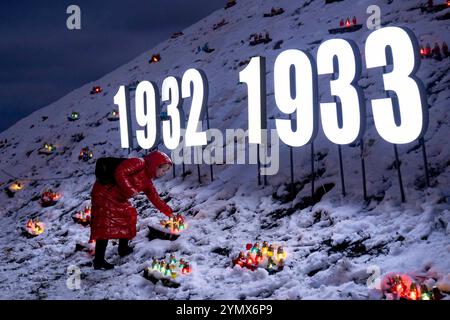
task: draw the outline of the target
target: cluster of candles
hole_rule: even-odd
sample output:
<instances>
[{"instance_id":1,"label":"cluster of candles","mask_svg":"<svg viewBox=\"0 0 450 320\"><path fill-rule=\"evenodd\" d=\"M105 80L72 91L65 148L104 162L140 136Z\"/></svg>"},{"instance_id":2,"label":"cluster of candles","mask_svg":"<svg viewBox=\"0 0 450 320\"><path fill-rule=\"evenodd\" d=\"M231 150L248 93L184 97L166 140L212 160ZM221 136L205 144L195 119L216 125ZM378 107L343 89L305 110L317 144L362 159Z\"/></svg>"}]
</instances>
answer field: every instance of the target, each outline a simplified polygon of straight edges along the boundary
<instances>
[{"instance_id":1,"label":"cluster of candles","mask_svg":"<svg viewBox=\"0 0 450 320\"><path fill-rule=\"evenodd\" d=\"M61 198L61 194L59 193L54 192L50 189L48 189L43 192L41 196L41 201L44 206L46 205L50 205L54 204Z\"/></svg>"},{"instance_id":2,"label":"cluster of candles","mask_svg":"<svg viewBox=\"0 0 450 320\"><path fill-rule=\"evenodd\" d=\"M430 57L432 54L432 50L430 44L426 44L428 45L426 47L422 47L420 48L420 52L421 56L426 57Z\"/></svg>"},{"instance_id":3,"label":"cluster of candles","mask_svg":"<svg viewBox=\"0 0 450 320\"><path fill-rule=\"evenodd\" d=\"M12 192L16 192L22 190L24 188L24 184L18 181L17 181L13 183L9 186L9 190Z\"/></svg>"},{"instance_id":4,"label":"cluster of candles","mask_svg":"<svg viewBox=\"0 0 450 320\"><path fill-rule=\"evenodd\" d=\"M170 230L170 233L175 234L179 233L187 228L187 224L185 223L184 218L180 215L176 215L174 219L172 217L167 220L160 220L160 224L165 228Z\"/></svg>"},{"instance_id":5,"label":"cluster of candles","mask_svg":"<svg viewBox=\"0 0 450 320\"><path fill-rule=\"evenodd\" d=\"M355 25L357 24L357 20L354 16L351 22L349 18L347 18L344 23L344 21L342 18L340 22L340 27L352 27L350 26Z\"/></svg>"},{"instance_id":6,"label":"cluster of candles","mask_svg":"<svg viewBox=\"0 0 450 320\"><path fill-rule=\"evenodd\" d=\"M41 149L40 148L39 153L44 153L48 154L53 153L56 149L57 148L53 145L48 143L45 143Z\"/></svg>"},{"instance_id":7,"label":"cluster of candles","mask_svg":"<svg viewBox=\"0 0 450 320\"><path fill-rule=\"evenodd\" d=\"M269 271L280 271L284 268L285 260L287 255L282 246L275 247L275 246L270 244L269 245L267 241L263 241L261 248L259 243L257 242L253 245L249 243L246 245L247 253L241 251L238 256L233 262L234 265L238 265L242 267L248 268L255 271L259 267L263 267Z\"/></svg>"},{"instance_id":8,"label":"cluster of candles","mask_svg":"<svg viewBox=\"0 0 450 320\"><path fill-rule=\"evenodd\" d=\"M152 56L150 60L150 63L156 63L160 61L161 59L161 58L160 54L156 54L152 55Z\"/></svg>"},{"instance_id":9,"label":"cluster of candles","mask_svg":"<svg viewBox=\"0 0 450 320\"><path fill-rule=\"evenodd\" d=\"M87 161L91 159L93 157L93 153L87 146L80 151L79 158L79 160Z\"/></svg>"},{"instance_id":10,"label":"cluster of candles","mask_svg":"<svg viewBox=\"0 0 450 320\"><path fill-rule=\"evenodd\" d=\"M97 94L102 92L102 88L99 86L94 86L90 93L93 94Z\"/></svg>"},{"instance_id":11,"label":"cluster of candles","mask_svg":"<svg viewBox=\"0 0 450 320\"><path fill-rule=\"evenodd\" d=\"M76 222L83 224L89 224L91 220L91 207L87 206L82 210L77 212L76 212L74 216L73 217Z\"/></svg>"},{"instance_id":12,"label":"cluster of candles","mask_svg":"<svg viewBox=\"0 0 450 320\"><path fill-rule=\"evenodd\" d=\"M147 269L148 273L155 272L160 274L164 277L169 277L175 280L179 274L185 275L191 273L192 269L189 263L182 258L177 260L172 253L167 260L161 259L163 260L157 260L154 256L151 265Z\"/></svg>"},{"instance_id":13,"label":"cluster of candles","mask_svg":"<svg viewBox=\"0 0 450 320\"><path fill-rule=\"evenodd\" d=\"M108 117L108 120L112 121L119 120L119 111L115 110L113 110Z\"/></svg>"},{"instance_id":14,"label":"cluster of candles","mask_svg":"<svg viewBox=\"0 0 450 320\"><path fill-rule=\"evenodd\" d=\"M79 113L77 112L72 112L70 116L67 118L71 121L74 121L79 119Z\"/></svg>"},{"instance_id":15,"label":"cluster of candles","mask_svg":"<svg viewBox=\"0 0 450 320\"><path fill-rule=\"evenodd\" d=\"M431 49L431 47L429 43L428 42L426 46L421 46L420 51L421 56L424 58L436 57L438 59L445 58L449 56L450 56L448 46L445 41L442 44L442 52L441 50L441 46L440 48L439 43L436 42L433 49Z\"/></svg>"},{"instance_id":16,"label":"cluster of candles","mask_svg":"<svg viewBox=\"0 0 450 320\"><path fill-rule=\"evenodd\" d=\"M37 236L43 233L45 229L45 225L40 221L38 219L32 220L34 219L30 219L27 223L26 226L26 230L29 234L33 236Z\"/></svg>"},{"instance_id":17,"label":"cluster of candles","mask_svg":"<svg viewBox=\"0 0 450 320\"><path fill-rule=\"evenodd\" d=\"M433 7L434 5L434 1L432 0L428 0L428 7ZM447 7L450 7L450 0L447 0L446 3Z\"/></svg>"},{"instance_id":18,"label":"cluster of candles","mask_svg":"<svg viewBox=\"0 0 450 320\"><path fill-rule=\"evenodd\" d=\"M423 284L419 285L411 280L408 276L404 275L393 275L395 276L390 276L386 283L387 287L388 288L384 288L384 292L390 294L394 295L394 297L398 299L409 300L435 300L439 299L440 291L436 288L432 289L434 290L429 290L427 286Z\"/></svg>"}]
</instances>

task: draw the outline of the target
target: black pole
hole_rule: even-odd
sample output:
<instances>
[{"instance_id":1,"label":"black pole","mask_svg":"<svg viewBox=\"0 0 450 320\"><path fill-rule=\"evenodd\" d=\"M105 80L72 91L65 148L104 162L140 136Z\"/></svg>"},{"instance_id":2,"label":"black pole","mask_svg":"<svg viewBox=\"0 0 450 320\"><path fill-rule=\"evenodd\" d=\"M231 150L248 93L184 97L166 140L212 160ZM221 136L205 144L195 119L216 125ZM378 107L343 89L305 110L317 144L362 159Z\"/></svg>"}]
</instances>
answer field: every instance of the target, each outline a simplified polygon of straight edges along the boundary
<instances>
[{"instance_id":1,"label":"black pole","mask_svg":"<svg viewBox=\"0 0 450 320\"><path fill-rule=\"evenodd\" d=\"M198 178L198 182L201 183L200 169L200 165L198 164L197 164Z\"/></svg>"},{"instance_id":2,"label":"black pole","mask_svg":"<svg viewBox=\"0 0 450 320\"><path fill-rule=\"evenodd\" d=\"M182 179L184 180L186 176L185 169L184 156L185 146L186 148L185 143L185 139L183 136L183 147L181 151L182 151Z\"/></svg>"},{"instance_id":3,"label":"black pole","mask_svg":"<svg viewBox=\"0 0 450 320\"><path fill-rule=\"evenodd\" d=\"M210 130L209 114L208 110L208 106L204 107L206 108L206 116L207 126L207 130ZM213 172L213 166L214 165L210 164L210 173L211 181L214 181Z\"/></svg>"},{"instance_id":4,"label":"black pole","mask_svg":"<svg viewBox=\"0 0 450 320\"><path fill-rule=\"evenodd\" d=\"M261 167L259 159L260 155L260 153L259 153L261 145L263 145L265 150L264 151L264 155L265 161L264 161L266 164L267 160L267 156L268 148L266 148L266 144L265 143L260 143L262 144L258 144L257 149L258 147L258 168L259 180L261 175L260 170ZM265 173L263 176L263 182L264 186L267 186L267 176ZM266 142L267 144L267 134L266 136Z\"/></svg>"},{"instance_id":5,"label":"black pole","mask_svg":"<svg viewBox=\"0 0 450 320\"><path fill-rule=\"evenodd\" d=\"M345 198L346 194L345 184L344 175L343 165L342 156L342 150L341 145L338 145L338 149L339 165L340 170L341 188L342 194ZM342 114L342 111L340 111L340 104L337 100L336 96L333 96L333 99L336 105L336 108L338 108L337 113L338 113L338 117L339 119L339 115ZM334 80L337 78L335 73L332 78Z\"/></svg>"},{"instance_id":6,"label":"black pole","mask_svg":"<svg viewBox=\"0 0 450 320\"><path fill-rule=\"evenodd\" d=\"M213 167L211 163L210 167L210 171L211 181L214 181L213 171Z\"/></svg>"},{"instance_id":7,"label":"black pole","mask_svg":"<svg viewBox=\"0 0 450 320\"><path fill-rule=\"evenodd\" d=\"M206 110L207 124L207 130L210 130L210 124L209 119L208 106L206 106ZM213 170L213 166L214 165L210 164L210 171L211 181L214 181Z\"/></svg>"},{"instance_id":8,"label":"black pole","mask_svg":"<svg viewBox=\"0 0 450 320\"><path fill-rule=\"evenodd\" d=\"M361 137L360 142L360 148L361 152L360 155L361 159L361 163L363 182L363 191L364 199L366 202L368 198L367 194L366 179L365 161L364 148L364 141Z\"/></svg>"},{"instance_id":9,"label":"black pole","mask_svg":"<svg viewBox=\"0 0 450 320\"><path fill-rule=\"evenodd\" d=\"M184 154L184 150L183 152L183 161L182 165L183 179L183 181L186 175L185 172Z\"/></svg>"},{"instance_id":10,"label":"black pole","mask_svg":"<svg viewBox=\"0 0 450 320\"><path fill-rule=\"evenodd\" d=\"M262 175L264 176L264 186L267 186L267 176L266 174ZM266 148L265 151L264 156L265 154L265 164L267 161L267 156L268 148Z\"/></svg>"},{"instance_id":11,"label":"black pole","mask_svg":"<svg viewBox=\"0 0 450 320\"><path fill-rule=\"evenodd\" d=\"M258 185L261 185L261 181L260 168L260 160L259 145L257 145L257 167L258 173L257 171L258 179Z\"/></svg>"},{"instance_id":12,"label":"black pole","mask_svg":"<svg viewBox=\"0 0 450 320\"><path fill-rule=\"evenodd\" d=\"M403 184L401 171L400 166L401 168L401 163L399 159L398 151L397 146L398 145L394 144L395 159L395 167L397 168L399 184L400 188L402 202L404 203L405 201L405 196Z\"/></svg>"},{"instance_id":13,"label":"black pole","mask_svg":"<svg viewBox=\"0 0 450 320\"><path fill-rule=\"evenodd\" d=\"M293 196L295 192L294 181L294 176L293 159L293 148L291 147L289 147L290 151L290 165L291 183L291 193Z\"/></svg>"},{"instance_id":14,"label":"black pole","mask_svg":"<svg viewBox=\"0 0 450 320\"><path fill-rule=\"evenodd\" d=\"M419 140L420 143L422 147L422 153L423 157L425 174L426 180L426 184L429 189L430 185L430 180L429 176L428 165L426 149L425 142L423 137L422 136Z\"/></svg>"},{"instance_id":15,"label":"black pole","mask_svg":"<svg viewBox=\"0 0 450 320\"><path fill-rule=\"evenodd\" d=\"M173 178L177 177L176 176L175 168L175 164L172 165Z\"/></svg>"},{"instance_id":16,"label":"black pole","mask_svg":"<svg viewBox=\"0 0 450 320\"><path fill-rule=\"evenodd\" d=\"M346 194L345 183L344 176L343 163L342 158L342 154L341 145L338 145L339 162L340 166L340 174L341 180L342 194L345 198Z\"/></svg>"},{"instance_id":17,"label":"black pole","mask_svg":"<svg viewBox=\"0 0 450 320\"><path fill-rule=\"evenodd\" d=\"M311 197L314 197L315 184L315 180L314 163L314 144L312 141L311 146Z\"/></svg>"}]
</instances>

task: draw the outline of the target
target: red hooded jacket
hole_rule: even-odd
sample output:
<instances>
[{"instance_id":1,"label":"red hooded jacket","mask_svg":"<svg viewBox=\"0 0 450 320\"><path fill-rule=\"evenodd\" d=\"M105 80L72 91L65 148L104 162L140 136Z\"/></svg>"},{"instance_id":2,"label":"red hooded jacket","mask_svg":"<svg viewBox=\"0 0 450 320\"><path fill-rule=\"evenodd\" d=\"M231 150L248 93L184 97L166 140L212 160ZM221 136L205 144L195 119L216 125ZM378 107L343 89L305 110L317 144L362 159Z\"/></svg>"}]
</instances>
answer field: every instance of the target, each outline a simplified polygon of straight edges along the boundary
<instances>
[{"instance_id":1,"label":"red hooded jacket","mask_svg":"<svg viewBox=\"0 0 450 320\"><path fill-rule=\"evenodd\" d=\"M91 240L102 239L130 239L135 237L136 233L137 212L128 199L143 191L153 205L163 213L168 216L172 215L172 210L160 197L151 180L156 178L156 170L159 165L166 164L172 164L171 159L165 154L159 151L153 151L143 158L131 158L124 161L116 168L114 175L116 184L103 185L96 181L92 189L91 198L92 205L91 212Z\"/></svg>"}]
</instances>

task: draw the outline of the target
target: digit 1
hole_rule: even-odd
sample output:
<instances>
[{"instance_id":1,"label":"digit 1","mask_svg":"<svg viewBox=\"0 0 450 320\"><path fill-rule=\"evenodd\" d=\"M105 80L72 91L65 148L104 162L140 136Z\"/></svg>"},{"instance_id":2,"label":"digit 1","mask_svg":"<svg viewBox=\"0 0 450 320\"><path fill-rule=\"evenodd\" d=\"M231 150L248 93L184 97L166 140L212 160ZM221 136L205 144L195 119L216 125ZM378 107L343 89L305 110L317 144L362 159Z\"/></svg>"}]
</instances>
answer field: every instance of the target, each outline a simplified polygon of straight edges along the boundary
<instances>
[{"instance_id":1,"label":"digit 1","mask_svg":"<svg viewBox=\"0 0 450 320\"><path fill-rule=\"evenodd\" d=\"M248 131L249 143L258 144L262 144L262 136L261 132L263 129L267 129L266 98L266 61L265 57L253 57L247 67L239 73L239 79L240 83L244 83L247 85L248 95ZM260 156L259 147L258 145L257 152L258 185L261 185L260 160Z\"/></svg>"},{"instance_id":2,"label":"digit 1","mask_svg":"<svg viewBox=\"0 0 450 320\"><path fill-rule=\"evenodd\" d=\"M130 152L133 147L132 134L132 127L130 111L130 98L129 91L127 86L121 85L118 91L114 97L114 104L119 106L120 124L121 147L126 149Z\"/></svg>"}]
</instances>

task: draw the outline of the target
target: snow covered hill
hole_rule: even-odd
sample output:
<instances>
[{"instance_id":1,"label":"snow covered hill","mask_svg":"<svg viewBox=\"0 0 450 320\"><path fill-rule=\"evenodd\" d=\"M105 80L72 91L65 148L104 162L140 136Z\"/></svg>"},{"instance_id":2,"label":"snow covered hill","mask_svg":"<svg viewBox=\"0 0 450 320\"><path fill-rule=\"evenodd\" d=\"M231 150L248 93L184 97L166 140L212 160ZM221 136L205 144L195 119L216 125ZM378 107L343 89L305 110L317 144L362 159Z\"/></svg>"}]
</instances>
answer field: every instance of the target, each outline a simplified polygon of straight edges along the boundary
<instances>
[{"instance_id":1,"label":"snow covered hill","mask_svg":"<svg viewBox=\"0 0 450 320\"><path fill-rule=\"evenodd\" d=\"M430 120L425 137L432 187L426 188L421 148L415 143L399 146L407 202L401 204L393 147L382 140L375 129L369 104L367 110L366 157L368 201L363 200L359 146L343 147L346 198L341 193L337 146L328 141L321 130L315 142L316 189L325 193L319 202L308 206L310 158L309 147L294 149L296 192L294 199L288 199L290 173L288 148L281 146L281 168L277 175L268 177L268 186L257 186L256 165L218 165L214 167L215 181L210 183L208 166L201 165L202 183L198 183L194 164L185 167L193 172L184 179L178 165L176 179L169 175L155 184L172 208L186 215L190 226L177 241L147 240L148 224L157 224L161 216L142 195L133 200L139 211L138 236L132 241L136 252L125 258L118 258L116 246L109 245L106 259L117 265L113 272L94 271L91 265L92 257L86 250L75 250L88 242L90 230L72 222L72 215L89 204L95 159L102 156L129 156L120 146L119 123L108 121L107 116L115 107L113 100L119 86L138 80L153 80L160 86L163 79L169 75L180 77L190 67L201 68L206 74L210 84L209 111L212 129L247 128L246 87L238 84L239 72L250 57L262 55L267 58L269 127L274 128L274 118L281 114L275 105L273 93L273 62L282 49L297 48L309 51L315 57L319 43L329 38L328 29L337 27L341 19L356 16L363 24L368 17L365 9L375 3L382 9L382 26L405 26L413 30L422 45L446 42L450 43L449 9L435 13L422 13L419 6L427 1L370 0L342 1L326 5L324 0L291 1L238 0L237 5L226 10L221 9L183 31L184 35L164 42L95 82L87 84L48 106L35 112L0 134L0 182L3 190L18 178L26 185L11 199L4 191L0 195L0 298L29 299L353 299L381 298L366 286L369 266L378 266L383 274L391 272L409 273L427 278L443 287L450 282L450 111L450 59L423 59L418 75L426 85ZM248 243L266 240L283 246L288 254L285 270L271 276L264 270L252 271L232 266L231 261ZM154 256L161 257L171 252L190 260L193 273L182 279L178 289L154 285L142 277L142 270ZM361 83L367 99L379 92L382 83L363 68ZM45 233L31 239L22 236L23 227L30 218L38 218L46 224ZM42 208L38 200L42 191L49 186L63 195L54 207ZM81 268L81 290L69 290L66 284L70 265ZM335 36L354 40L364 55L364 43L371 31L364 25L360 31ZM267 32L274 41L267 44L249 46L250 34ZM80 150L86 146L93 150L95 156L86 163L78 159ZM54 144L57 151L49 155L37 154L44 143ZM262 16L274 6L286 9L283 14L268 18ZM197 47L207 43L216 51L195 53ZM155 64L147 63L151 56L159 53L162 60ZM66 118L75 110L81 118L70 123ZM102 86L101 94L90 95L93 86ZM212 27L223 19L228 23L214 31ZM136 151L131 156L144 154Z\"/></svg>"}]
</instances>

